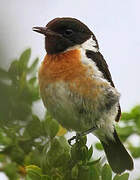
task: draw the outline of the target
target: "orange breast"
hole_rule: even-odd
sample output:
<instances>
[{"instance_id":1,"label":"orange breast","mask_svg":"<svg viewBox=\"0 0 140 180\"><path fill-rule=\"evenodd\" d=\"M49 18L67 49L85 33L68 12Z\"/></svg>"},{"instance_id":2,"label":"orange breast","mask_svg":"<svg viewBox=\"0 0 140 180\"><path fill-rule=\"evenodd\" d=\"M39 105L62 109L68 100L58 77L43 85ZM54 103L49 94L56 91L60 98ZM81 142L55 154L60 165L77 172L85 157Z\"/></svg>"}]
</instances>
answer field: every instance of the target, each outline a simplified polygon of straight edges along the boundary
<instances>
[{"instance_id":1,"label":"orange breast","mask_svg":"<svg viewBox=\"0 0 140 180\"><path fill-rule=\"evenodd\" d=\"M100 91L101 83L103 86L104 82L99 82L93 79L94 70L90 67L86 65L84 65L81 61L81 57L80 50L72 50L60 54L54 55L46 55L44 60L40 68L39 73L39 77L40 89L44 89L46 85L51 83L58 82L62 80L67 83L69 84L69 88L73 91L75 91L83 95L95 97ZM94 90L94 91L91 90L95 89Z\"/></svg>"},{"instance_id":2,"label":"orange breast","mask_svg":"<svg viewBox=\"0 0 140 180\"><path fill-rule=\"evenodd\" d=\"M39 71L39 77L40 77L50 82L52 82L60 80L64 80L66 81L71 80L79 74L82 73L82 74L85 73L85 68L82 64L80 60L81 56L80 55L80 51L78 50L72 50L70 51L55 55L46 55L44 60Z\"/></svg>"}]
</instances>

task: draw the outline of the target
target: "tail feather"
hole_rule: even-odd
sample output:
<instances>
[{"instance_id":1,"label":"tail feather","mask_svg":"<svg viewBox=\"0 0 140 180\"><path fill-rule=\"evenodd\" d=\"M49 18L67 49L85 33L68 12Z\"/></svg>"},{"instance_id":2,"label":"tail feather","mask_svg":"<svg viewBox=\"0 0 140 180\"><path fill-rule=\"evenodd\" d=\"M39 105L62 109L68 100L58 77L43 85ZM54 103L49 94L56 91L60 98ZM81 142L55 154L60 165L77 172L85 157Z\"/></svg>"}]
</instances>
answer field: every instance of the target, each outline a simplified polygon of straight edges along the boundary
<instances>
[{"instance_id":1,"label":"tail feather","mask_svg":"<svg viewBox=\"0 0 140 180\"><path fill-rule=\"evenodd\" d=\"M133 166L133 161L131 157L121 142L117 134L116 130L114 130L114 134L113 132L114 138L116 140L112 140L108 138L106 139L107 141L107 143L102 141L101 142L103 146L105 152L109 163L112 169L115 173L120 174L126 170L132 170L134 165Z\"/></svg>"}]
</instances>

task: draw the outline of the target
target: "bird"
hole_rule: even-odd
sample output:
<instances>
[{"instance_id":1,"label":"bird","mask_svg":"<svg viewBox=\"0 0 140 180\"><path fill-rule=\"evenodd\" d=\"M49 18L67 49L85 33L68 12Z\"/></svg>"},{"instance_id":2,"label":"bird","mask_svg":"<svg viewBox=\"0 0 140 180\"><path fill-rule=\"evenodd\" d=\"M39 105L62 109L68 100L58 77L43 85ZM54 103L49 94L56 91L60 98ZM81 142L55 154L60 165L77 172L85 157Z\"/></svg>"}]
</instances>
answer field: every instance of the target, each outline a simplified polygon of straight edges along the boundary
<instances>
[{"instance_id":1,"label":"bird","mask_svg":"<svg viewBox=\"0 0 140 180\"><path fill-rule=\"evenodd\" d=\"M33 27L33 31L43 34L45 37L45 45L46 55L39 69L38 75L39 81L40 92L44 105L53 118L54 118L65 128L69 131L73 131L83 134L91 132L99 139L104 149L108 161L114 173L120 174L126 170L132 170L134 165L132 158L129 154L120 140L115 128L115 121L118 122L121 115L121 110L119 102L120 98L120 94L114 84L107 64L103 56L100 52L98 43L96 38L92 31L86 25L76 18L68 17L59 17L52 20L44 27Z\"/></svg>"}]
</instances>

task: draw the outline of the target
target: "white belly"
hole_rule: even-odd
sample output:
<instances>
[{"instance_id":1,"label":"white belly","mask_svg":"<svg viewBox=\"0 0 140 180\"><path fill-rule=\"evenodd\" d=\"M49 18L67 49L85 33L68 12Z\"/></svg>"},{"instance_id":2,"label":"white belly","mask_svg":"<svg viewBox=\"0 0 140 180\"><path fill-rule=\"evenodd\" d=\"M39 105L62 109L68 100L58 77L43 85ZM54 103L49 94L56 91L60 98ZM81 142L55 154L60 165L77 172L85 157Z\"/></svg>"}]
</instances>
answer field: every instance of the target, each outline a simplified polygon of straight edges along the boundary
<instances>
[{"instance_id":1,"label":"white belly","mask_svg":"<svg viewBox=\"0 0 140 180\"><path fill-rule=\"evenodd\" d=\"M111 129L113 125L113 122L116 116L117 112L118 98L119 98L114 88L112 88L112 92L110 89L105 89L103 88L104 93L102 93L100 97L97 99L90 100L76 93L70 91L67 84L64 82L58 82L48 85L45 90L45 91L42 95L43 100L45 105L52 116L64 127L70 130L80 131L84 131L96 126L100 128L104 127L107 129ZM95 90L93 89L92 88L91 93ZM110 96L110 98L107 97ZM110 105L110 107L107 106Z\"/></svg>"}]
</instances>

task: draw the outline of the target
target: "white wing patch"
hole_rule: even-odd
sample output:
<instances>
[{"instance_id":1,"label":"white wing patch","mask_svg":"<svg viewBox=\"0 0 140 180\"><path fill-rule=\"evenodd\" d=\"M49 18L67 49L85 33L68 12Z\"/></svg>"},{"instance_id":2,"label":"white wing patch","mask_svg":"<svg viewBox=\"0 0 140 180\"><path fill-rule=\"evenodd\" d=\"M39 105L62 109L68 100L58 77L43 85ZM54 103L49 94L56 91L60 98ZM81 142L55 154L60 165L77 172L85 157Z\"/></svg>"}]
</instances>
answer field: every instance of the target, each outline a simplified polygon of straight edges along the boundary
<instances>
[{"instance_id":1,"label":"white wing patch","mask_svg":"<svg viewBox=\"0 0 140 180\"><path fill-rule=\"evenodd\" d=\"M90 50L94 52L98 52L97 44L95 40L93 40L93 34L89 39L82 44L81 43L81 48L85 49L86 50Z\"/></svg>"},{"instance_id":2,"label":"white wing patch","mask_svg":"<svg viewBox=\"0 0 140 180\"><path fill-rule=\"evenodd\" d=\"M97 44L95 40L93 40L93 35L91 35L91 36L88 40L81 44L73 46L73 47L68 48L65 52L68 51L76 49L79 49L90 50L94 52L98 52L100 50L97 48Z\"/></svg>"}]
</instances>

